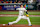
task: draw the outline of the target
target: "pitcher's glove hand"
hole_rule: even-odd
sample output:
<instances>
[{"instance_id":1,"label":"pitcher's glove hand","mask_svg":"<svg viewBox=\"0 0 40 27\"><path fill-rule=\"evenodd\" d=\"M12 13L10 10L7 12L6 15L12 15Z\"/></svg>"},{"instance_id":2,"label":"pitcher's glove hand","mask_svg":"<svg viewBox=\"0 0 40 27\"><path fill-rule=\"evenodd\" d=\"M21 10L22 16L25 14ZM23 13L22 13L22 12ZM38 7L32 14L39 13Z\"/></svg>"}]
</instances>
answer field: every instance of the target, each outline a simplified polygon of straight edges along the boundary
<instances>
[{"instance_id":1,"label":"pitcher's glove hand","mask_svg":"<svg viewBox=\"0 0 40 27\"><path fill-rule=\"evenodd\" d=\"M30 17L28 16L30 15L26 14L27 17Z\"/></svg>"}]
</instances>

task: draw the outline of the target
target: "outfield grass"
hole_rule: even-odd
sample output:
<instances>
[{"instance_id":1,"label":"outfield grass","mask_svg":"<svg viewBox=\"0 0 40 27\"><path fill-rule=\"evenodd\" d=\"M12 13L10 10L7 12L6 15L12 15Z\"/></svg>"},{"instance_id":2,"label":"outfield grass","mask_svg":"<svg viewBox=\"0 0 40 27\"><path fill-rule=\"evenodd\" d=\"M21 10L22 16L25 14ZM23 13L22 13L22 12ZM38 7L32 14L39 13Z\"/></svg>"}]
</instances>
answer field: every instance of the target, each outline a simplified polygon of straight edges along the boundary
<instances>
[{"instance_id":1,"label":"outfield grass","mask_svg":"<svg viewBox=\"0 0 40 27\"><path fill-rule=\"evenodd\" d=\"M7 12L0 11L0 14L19 14L19 12L14 12L10 11L12 12L6 11ZM29 12L28 11L29 15L40 15L40 12ZM26 13L25 14L26 16Z\"/></svg>"},{"instance_id":2,"label":"outfield grass","mask_svg":"<svg viewBox=\"0 0 40 27\"><path fill-rule=\"evenodd\" d=\"M0 17L0 24L8 24L8 22L15 21L17 19L17 15L16 17ZM33 23L31 24L40 25L40 17L30 17L30 21ZM27 20L25 20L21 19L18 23L15 24L28 24Z\"/></svg>"}]
</instances>

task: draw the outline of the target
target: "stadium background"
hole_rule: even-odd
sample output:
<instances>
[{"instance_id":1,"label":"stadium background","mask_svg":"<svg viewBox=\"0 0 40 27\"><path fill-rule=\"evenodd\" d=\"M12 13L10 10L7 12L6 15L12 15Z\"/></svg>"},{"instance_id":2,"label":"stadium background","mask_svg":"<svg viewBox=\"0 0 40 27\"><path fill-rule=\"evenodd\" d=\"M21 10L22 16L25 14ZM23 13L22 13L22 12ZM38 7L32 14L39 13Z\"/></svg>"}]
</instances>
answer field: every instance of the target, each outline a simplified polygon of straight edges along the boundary
<instances>
[{"instance_id":1,"label":"stadium background","mask_svg":"<svg viewBox=\"0 0 40 27\"><path fill-rule=\"evenodd\" d=\"M19 8L20 6L17 5L17 4L16 4L16 7L14 8L14 3L29 3L28 5L28 10L40 10L40 0L33 0L32 3L30 2L31 0L30 1L29 0L0 0L0 10L15 10L15 8ZM8 5L8 4L13 4L13 5ZM4 3L5 5L2 4ZM31 5L29 5L31 3ZM7 4L7 5L6 5ZM25 5L25 4L24 5ZM17 7L18 6L18 7Z\"/></svg>"},{"instance_id":2,"label":"stadium background","mask_svg":"<svg viewBox=\"0 0 40 27\"><path fill-rule=\"evenodd\" d=\"M25 6L24 5L26 4L26 8L29 8L27 9L28 11L30 20L32 24L33 25L39 25L38 27L40 27L40 5L40 0L32 0L34 1L28 0L0 0L0 24L8 24L8 22L11 22L16 20L18 16L19 12L19 11L16 10L16 8L20 8L20 4L23 4L24 8ZM15 24L28 24L27 20L25 20L21 19L18 23ZM26 15L26 13L23 14ZM35 27L37 26L34 26Z\"/></svg>"}]
</instances>

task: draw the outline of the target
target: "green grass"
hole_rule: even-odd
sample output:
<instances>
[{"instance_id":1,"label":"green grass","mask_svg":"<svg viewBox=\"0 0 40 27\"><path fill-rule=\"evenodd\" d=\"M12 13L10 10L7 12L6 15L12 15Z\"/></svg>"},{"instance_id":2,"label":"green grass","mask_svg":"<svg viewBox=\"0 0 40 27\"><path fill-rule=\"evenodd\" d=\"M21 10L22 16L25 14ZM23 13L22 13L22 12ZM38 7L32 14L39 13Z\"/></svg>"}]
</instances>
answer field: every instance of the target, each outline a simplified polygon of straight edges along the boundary
<instances>
[{"instance_id":1,"label":"green grass","mask_svg":"<svg viewBox=\"0 0 40 27\"><path fill-rule=\"evenodd\" d=\"M0 24L8 24L8 22L11 22L16 20L17 19L17 15L16 17L0 17ZM30 21L33 23L31 24L40 25L40 17L30 17ZM15 24L28 24L27 20L23 19L22 19L17 23Z\"/></svg>"},{"instance_id":2,"label":"green grass","mask_svg":"<svg viewBox=\"0 0 40 27\"><path fill-rule=\"evenodd\" d=\"M0 24L8 24L8 22L11 22L16 20L17 18L17 16L13 17L0 17ZM40 17L30 17L30 21L33 23L31 24L40 25ZM0 14L19 14L19 12L14 12L10 11L9 13L9 11L3 12L5 11L0 11ZM25 20L21 19L18 23L15 24L28 24L27 20ZM40 15L40 12L28 12L30 16L31 15ZM25 13L24 13L25 15L27 14Z\"/></svg>"},{"instance_id":3,"label":"green grass","mask_svg":"<svg viewBox=\"0 0 40 27\"><path fill-rule=\"evenodd\" d=\"M5 11L7 12L0 11L0 14L18 14L20 12L13 12Z\"/></svg>"},{"instance_id":4,"label":"green grass","mask_svg":"<svg viewBox=\"0 0 40 27\"><path fill-rule=\"evenodd\" d=\"M31 15L40 15L40 12L28 12L30 16Z\"/></svg>"},{"instance_id":5,"label":"green grass","mask_svg":"<svg viewBox=\"0 0 40 27\"><path fill-rule=\"evenodd\" d=\"M19 12L14 12L10 11L12 12L6 11L7 12L0 11L0 14L19 14ZM31 15L40 15L40 12L28 12L30 16ZM25 13L24 13L25 15L27 14Z\"/></svg>"}]
</instances>

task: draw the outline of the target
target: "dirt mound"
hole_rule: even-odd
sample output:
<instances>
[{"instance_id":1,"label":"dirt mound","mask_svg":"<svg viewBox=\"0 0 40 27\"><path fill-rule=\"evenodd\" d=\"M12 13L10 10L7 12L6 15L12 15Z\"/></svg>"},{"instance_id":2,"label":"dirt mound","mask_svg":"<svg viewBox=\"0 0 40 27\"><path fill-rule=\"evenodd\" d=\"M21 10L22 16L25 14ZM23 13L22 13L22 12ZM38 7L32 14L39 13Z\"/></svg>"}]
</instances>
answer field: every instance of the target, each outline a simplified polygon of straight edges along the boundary
<instances>
[{"instance_id":1,"label":"dirt mound","mask_svg":"<svg viewBox=\"0 0 40 27\"><path fill-rule=\"evenodd\" d=\"M3 26L1 23L0 27L36 27L40 27L40 25L34 25L30 26L21 24L9 25L5 24L7 25Z\"/></svg>"}]
</instances>

